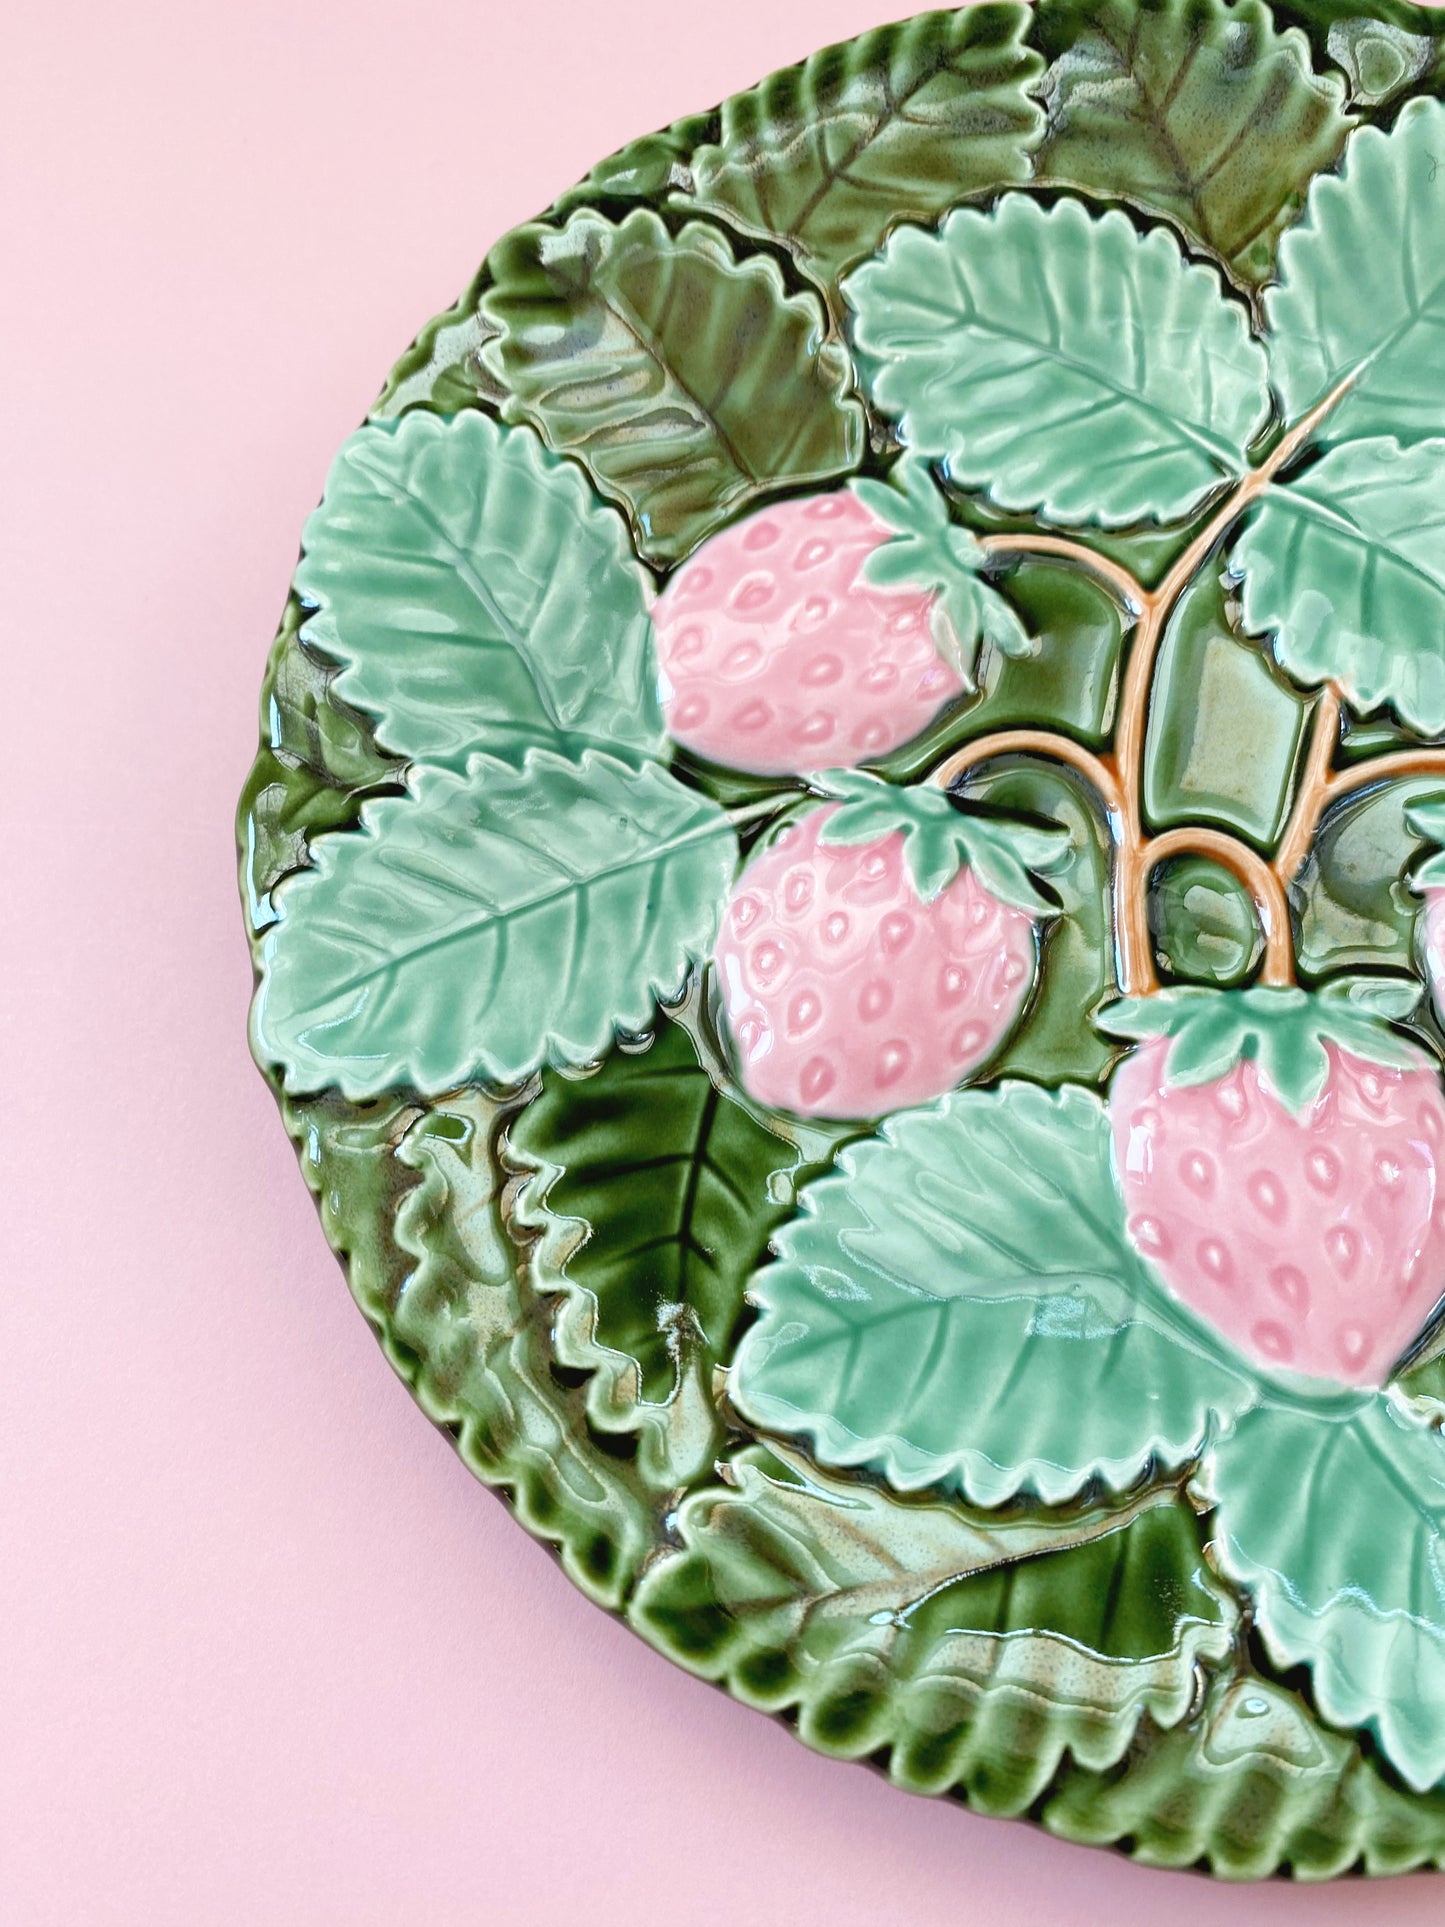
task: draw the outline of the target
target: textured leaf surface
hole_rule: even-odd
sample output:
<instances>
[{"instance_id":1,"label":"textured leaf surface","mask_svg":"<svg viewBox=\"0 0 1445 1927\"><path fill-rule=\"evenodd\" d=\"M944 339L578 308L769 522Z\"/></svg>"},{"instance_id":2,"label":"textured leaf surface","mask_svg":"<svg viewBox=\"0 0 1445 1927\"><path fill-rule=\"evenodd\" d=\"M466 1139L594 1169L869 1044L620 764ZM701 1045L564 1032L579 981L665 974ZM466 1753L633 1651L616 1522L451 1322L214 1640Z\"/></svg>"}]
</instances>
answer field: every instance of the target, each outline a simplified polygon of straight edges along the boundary
<instances>
[{"instance_id":1,"label":"textured leaf surface","mask_svg":"<svg viewBox=\"0 0 1445 1927\"><path fill-rule=\"evenodd\" d=\"M1279 246L1279 283L1266 294L1271 374L1290 420L1297 420L1349 378L1353 384L1316 431L1325 443L1394 434L1406 442L1441 433L1441 395L1445 390L1445 166L1445 102L1419 99L1407 103L1390 133L1367 127L1350 136L1340 172L1315 179L1304 216Z\"/></svg>"},{"instance_id":2,"label":"textured leaf surface","mask_svg":"<svg viewBox=\"0 0 1445 1927\"><path fill-rule=\"evenodd\" d=\"M606 746L649 752L663 742L644 575L632 554L623 518L595 500L579 470L547 453L530 431L507 429L474 409L449 419L418 410L393 423L363 427L344 444L331 469L323 502L307 523L296 593L315 606L301 633L342 665L338 693L375 716L381 741L400 754L458 763L478 749L514 758L530 747Z\"/></svg>"},{"instance_id":3,"label":"textured leaf surface","mask_svg":"<svg viewBox=\"0 0 1445 1927\"><path fill-rule=\"evenodd\" d=\"M549 1057L582 1063L606 1048L617 1029L641 1029L651 1018L656 995L678 993L693 959L707 953L736 856L736 839L722 812L652 764L636 770L593 752L574 765L547 752L531 752L520 770L479 756L464 775L422 767L410 795L368 804L359 831L318 842L314 867L279 891L280 920L266 935L253 1024L258 1053L278 1065L295 1091L337 1086L350 1097L406 1085L439 1092L478 1074L503 1083L524 1077Z\"/></svg>"},{"instance_id":4,"label":"textured leaf surface","mask_svg":"<svg viewBox=\"0 0 1445 1927\"><path fill-rule=\"evenodd\" d=\"M1004 509L1036 509L1055 522L1119 525L1144 516L1172 520L1245 466L1245 448L1264 423L1267 404L1263 350L1250 338L1244 308L1226 299L1214 270L1186 263L1174 238L1161 226L1141 236L1120 211L1095 218L1073 199L1046 209L1024 194L1010 194L990 213L959 209L936 234L906 227L893 236L882 256L858 269L844 285L866 374L878 405L897 418L908 445L945 463L951 481L987 492Z\"/></svg>"},{"instance_id":5,"label":"textured leaf surface","mask_svg":"<svg viewBox=\"0 0 1445 1927\"><path fill-rule=\"evenodd\" d=\"M706 223L690 222L674 237L653 210L640 207L618 225L583 210L560 231L539 225L517 229L490 256L493 280L481 310L495 332L482 359L508 391L503 413L535 425L552 448L578 457L603 493L626 507L641 552L655 560L675 560L766 488L831 478L855 467L862 450L863 411L848 394L851 373L845 352L825 339L825 317L813 295L786 295L778 264L763 255L735 260L724 235Z\"/></svg>"},{"instance_id":6,"label":"textured leaf surface","mask_svg":"<svg viewBox=\"0 0 1445 1927\"><path fill-rule=\"evenodd\" d=\"M1300 207L1311 176L1334 160L1349 128L1339 77L1314 74L1308 40L1297 27L1277 34L1268 8L1258 0L1165 0L1137 6L1126 0L1106 0L1090 14L1090 25L1047 71L1043 92L1050 128L1037 162L1038 179L1120 199L1171 218L1192 241L1214 251L1243 285L1255 285L1270 276L1278 233Z\"/></svg>"},{"instance_id":7,"label":"textured leaf surface","mask_svg":"<svg viewBox=\"0 0 1445 1927\"><path fill-rule=\"evenodd\" d=\"M1030 151L1043 131L1043 114L1028 90L1044 64L1027 46L1028 11L1013 5L982 4L965 10L922 14L826 49L722 104L719 140L695 152L692 168L696 201L756 233L781 237L820 279L832 283L844 268L870 254L899 220L926 221L973 193L1015 184L1028 178Z\"/></svg>"},{"instance_id":8,"label":"textured leaf surface","mask_svg":"<svg viewBox=\"0 0 1445 1927\"><path fill-rule=\"evenodd\" d=\"M1218 1503L1215 1540L1223 1568L1253 1593L1257 1624L1275 1666L1308 1666L1315 1698L1325 1719L1342 1727L1370 1726L1402 1779L1421 1792L1445 1778L1445 1730L1439 1713L1445 1701L1445 1437L1378 1394L1364 1401L1346 1418L1262 1407L1246 1416L1215 1450L1209 1481Z\"/></svg>"},{"instance_id":9,"label":"textured leaf surface","mask_svg":"<svg viewBox=\"0 0 1445 1927\"><path fill-rule=\"evenodd\" d=\"M641 1397L659 1400L674 1387L680 1353L700 1340L714 1357L722 1353L741 1309L744 1287L773 1230L791 1211L791 1173L801 1160L798 1147L764 1125L713 1080L685 1027L669 1022L642 1052L615 1050L595 1075L579 1080L548 1073L539 1096L521 1112L510 1133L511 1150L539 1174L527 1185L518 1207L521 1217L544 1232L534 1268L541 1289L579 1288L595 1299L597 1338L638 1362Z\"/></svg>"},{"instance_id":10,"label":"textured leaf surface","mask_svg":"<svg viewBox=\"0 0 1445 1927\"><path fill-rule=\"evenodd\" d=\"M1388 704L1408 724L1430 736L1445 732L1445 439L1433 438L1405 447L1392 438L1374 438L1335 447L1293 483L1268 491L1235 547L1231 567L1244 575L1243 608L1248 628L1271 636L1279 662L1302 684L1338 681L1352 707L1365 714ZM1445 426L1444 403L1438 409L1437 426Z\"/></svg>"},{"instance_id":11,"label":"textured leaf surface","mask_svg":"<svg viewBox=\"0 0 1445 1927\"><path fill-rule=\"evenodd\" d=\"M890 1775L912 1791L936 1792L959 1786L983 1812L1019 1813L1045 1790L1066 1752L1100 1770L1120 1759L1146 1711L1164 1729L1181 1719L1193 1698L1196 1663L1225 1655L1232 1632L1234 1611L1207 1573L1193 1515L1172 1496L1114 1514L1097 1509L1066 1518L977 1519L952 1506L902 1502L871 1486L850 1485L753 1449L730 1464L735 1490L712 1488L688 1499L678 1519L682 1550L648 1569L632 1609L633 1624L671 1657L769 1711L796 1711L801 1737L826 1751L858 1758L888 1747Z\"/></svg>"},{"instance_id":12,"label":"textured leaf surface","mask_svg":"<svg viewBox=\"0 0 1445 1927\"><path fill-rule=\"evenodd\" d=\"M759 1273L751 1290L764 1316L743 1338L733 1371L733 1397L746 1416L769 1430L805 1434L826 1464L873 1466L900 1490L954 1484L974 1503L995 1505L1027 1491L1052 1504L1070 1499L1094 1476L1121 1490L1139 1478L1152 1458L1178 1465L1198 1451L1212 1410L1232 1411L1249 1392L1243 1377L1153 1283L1130 1246L1112 1171L1108 1124L1099 1098L1075 1086L1053 1093L1010 1083L993 1092L968 1091L888 1120L878 1138L840 1153L840 1169L804 1192L804 1212L776 1236L777 1260Z\"/></svg>"}]
</instances>

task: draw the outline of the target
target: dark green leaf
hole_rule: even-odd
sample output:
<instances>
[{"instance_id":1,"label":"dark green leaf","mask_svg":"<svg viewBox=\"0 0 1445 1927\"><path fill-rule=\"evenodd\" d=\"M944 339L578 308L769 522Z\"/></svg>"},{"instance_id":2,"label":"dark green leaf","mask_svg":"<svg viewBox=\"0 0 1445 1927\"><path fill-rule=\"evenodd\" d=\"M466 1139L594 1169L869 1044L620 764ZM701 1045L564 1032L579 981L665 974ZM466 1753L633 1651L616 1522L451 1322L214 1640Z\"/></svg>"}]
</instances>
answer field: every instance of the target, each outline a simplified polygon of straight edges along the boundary
<instances>
[{"instance_id":1,"label":"dark green leaf","mask_svg":"<svg viewBox=\"0 0 1445 1927\"><path fill-rule=\"evenodd\" d=\"M1252 286L1270 277L1279 232L1299 209L1311 177L1334 159L1350 126L1338 77L1314 73L1308 41L1298 28L1276 33L1268 6L1254 0L1100 0L1083 31L1049 69L1043 86L1049 129L1037 163L1040 181L1085 189L1171 218L1191 241L1214 252L1242 285Z\"/></svg>"},{"instance_id":2,"label":"dark green leaf","mask_svg":"<svg viewBox=\"0 0 1445 1927\"><path fill-rule=\"evenodd\" d=\"M535 425L551 447L582 462L601 491L626 508L640 552L656 561L674 561L767 489L834 478L856 466L862 450L863 411L849 393L852 372L843 349L827 340L822 307L811 294L787 295L777 263L762 254L735 260L724 235L706 223L690 222L673 236L651 208L638 208L617 225L584 209L559 230L537 224L518 229L491 253L492 281L481 310L493 331L482 360L508 392L503 415Z\"/></svg>"},{"instance_id":3,"label":"dark green leaf","mask_svg":"<svg viewBox=\"0 0 1445 1927\"><path fill-rule=\"evenodd\" d=\"M899 220L928 221L967 196L1026 180L1030 151L1042 132L1043 117L1029 90L1043 64L1027 46L1028 11L1015 5L983 4L964 10L922 14L820 52L723 104L718 142L698 149L691 162L696 201L757 234L781 238L820 280L832 284L846 267L870 254Z\"/></svg>"}]
</instances>

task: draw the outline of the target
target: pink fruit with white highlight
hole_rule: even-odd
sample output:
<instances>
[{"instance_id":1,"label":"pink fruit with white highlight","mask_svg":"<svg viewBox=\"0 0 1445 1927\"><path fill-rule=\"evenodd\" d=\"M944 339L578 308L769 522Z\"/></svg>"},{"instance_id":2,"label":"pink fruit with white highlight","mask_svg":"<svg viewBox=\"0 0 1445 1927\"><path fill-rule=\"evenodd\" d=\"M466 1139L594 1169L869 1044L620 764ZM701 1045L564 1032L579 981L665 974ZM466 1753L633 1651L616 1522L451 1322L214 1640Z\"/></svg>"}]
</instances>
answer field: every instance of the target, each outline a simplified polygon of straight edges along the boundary
<instances>
[{"instance_id":1,"label":"pink fruit with white highlight","mask_svg":"<svg viewBox=\"0 0 1445 1927\"><path fill-rule=\"evenodd\" d=\"M677 741L709 760L760 774L782 774L853 765L888 753L923 731L944 704L965 692L963 677L937 651L932 630L935 592L914 586L879 586L864 579L864 564L898 533L847 489L767 507L710 539L674 576L653 610L666 726Z\"/></svg>"},{"instance_id":2,"label":"pink fruit with white highlight","mask_svg":"<svg viewBox=\"0 0 1445 1927\"><path fill-rule=\"evenodd\" d=\"M1246 1058L1213 1082L1170 1083L1166 1067L1174 1039L1150 1037L1116 1071L1109 1100L1117 1168L1133 1243L1175 1294L1261 1365L1363 1386L1380 1386L1445 1292L1445 1102L1436 1073L1422 1053L1407 1067L1383 1065L1326 1042L1329 1067L1323 1089L1295 1115Z\"/></svg>"},{"instance_id":3,"label":"pink fruit with white highlight","mask_svg":"<svg viewBox=\"0 0 1445 1927\"><path fill-rule=\"evenodd\" d=\"M714 956L745 1089L762 1103L799 1114L842 1119L868 1117L926 1102L957 1086L994 1054L1020 1014L1032 981L1036 959L1035 923L1026 911L994 895L965 864L931 901L921 898L898 830L873 841L836 845L819 841L836 808L825 804L791 826L747 865L727 904Z\"/></svg>"}]
</instances>

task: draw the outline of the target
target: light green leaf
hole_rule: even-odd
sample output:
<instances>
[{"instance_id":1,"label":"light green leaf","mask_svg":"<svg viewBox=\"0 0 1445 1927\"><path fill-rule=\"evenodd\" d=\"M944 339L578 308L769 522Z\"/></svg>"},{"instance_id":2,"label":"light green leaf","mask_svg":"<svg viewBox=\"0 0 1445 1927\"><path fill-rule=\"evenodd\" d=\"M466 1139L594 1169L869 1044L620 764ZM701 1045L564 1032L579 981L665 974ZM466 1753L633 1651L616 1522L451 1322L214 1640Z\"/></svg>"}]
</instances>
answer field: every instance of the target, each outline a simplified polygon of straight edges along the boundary
<instances>
[{"instance_id":1,"label":"light green leaf","mask_svg":"<svg viewBox=\"0 0 1445 1927\"><path fill-rule=\"evenodd\" d=\"M1445 1564L1445 1438L1399 1403L1372 1393L1343 1416L1265 1407L1247 1414L1214 1450L1206 1479L1217 1504L1215 1543L1220 1565L1254 1598L1256 1623L1275 1666L1308 1666L1315 1700L1326 1721L1341 1727L1370 1727L1397 1773L1418 1792L1445 1780Z\"/></svg>"},{"instance_id":2,"label":"light green leaf","mask_svg":"<svg viewBox=\"0 0 1445 1927\"><path fill-rule=\"evenodd\" d=\"M637 1390L644 1399L661 1400L673 1390L686 1351L706 1347L710 1361L723 1353L742 1308L744 1284L791 1205L791 1172L802 1163L798 1147L760 1122L713 1079L683 1025L669 1021L644 1051L615 1049L594 1075L582 1078L546 1073L541 1092L519 1115L510 1131L511 1151L536 1172L517 1201L518 1221L543 1233L531 1261L539 1289L590 1297L597 1340L636 1361Z\"/></svg>"},{"instance_id":3,"label":"light green leaf","mask_svg":"<svg viewBox=\"0 0 1445 1927\"><path fill-rule=\"evenodd\" d=\"M1037 510L1054 522L1122 525L1148 515L1164 522L1181 516L1245 467L1245 451L1266 420L1265 362L1242 307L1225 299L1215 270L1186 263L1174 238L1161 226L1141 235L1120 211L1093 218L1077 200L1047 208L1016 192L987 213L960 209L935 233L905 227L845 284L865 376L880 407L897 418L907 445L944 463L952 483L987 491L998 507Z\"/></svg>"},{"instance_id":4,"label":"light green leaf","mask_svg":"<svg viewBox=\"0 0 1445 1927\"><path fill-rule=\"evenodd\" d=\"M1151 1279L1129 1242L1113 1173L1109 1127L1101 1100L1089 1090L1006 1084L991 1092L967 1091L888 1120L877 1138L842 1151L838 1170L804 1192L804 1213L774 1237L777 1260L758 1274L751 1291L764 1315L742 1340L733 1371L732 1398L746 1417L772 1431L803 1434L828 1465L872 1467L899 1490L955 1485L975 1504L996 1505L1028 1492L1051 1504L1073 1498L1093 1477L1120 1491L1141 1478L1152 1461L1179 1466L1199 1451L1215 1413L1234 1411L1251 1393L1246 1377Z\"/></svg>"},{"instance_id":5,"label":"light green leaf","mask_svg":"<svg viewBox=\"0 0 1445 1927\"><path fill-rule=\"evenodd\" d=\"M1247 627L1269 635L1281 665L1302 684L1338 681L1353 709L1366 714L1388 703L1406 724L1429 736L1445 732L1445 438L1428 439L1403 448L1395 438L1376 438L1334 448L1295 481L1266 493L1234 549L1231 568L1244 576L1242 600ZM1445 426L1445 406L1436 425Z\"/></svg>"},{"instance_id":6,"label":"light green leaf","mask_svg":"<svg viewBox=\"0 0 1445 1927\"><path fill-rule=\"evenodd\" d=\"M1039 181L1078 187L1170 217L1190 239L1217 254L1240 283L1249 287L1270 277L1278 233L1299 208L1311 177L1334 159L1349 127L1338 77L1314 74L1308 40L1297 27L1278 34L1263 0L1161 0L1161 4L1100 0L1085 29L1047 71L1043 91L1050 127L1036 166Z\"/></svg>"},{"instance_id":7,"label":"light green leaf","mask_svg":"<svg viewBox=\"0 0 1445 1927\"><path fill-rule=\"evenodd\" d=\"M1191 1086L1217 1081L1245 1060L1257 1060L1261 1077L1289 1110L1297 1115L1321 1096L1330 1075L1329 1043L1382 1066L1412 1070L1429 1066L1421 1047L1391 1028L1390 1019L1403 1013L1400 978L1337 978L1326 990L1312 993L1296 987L1257 986L1226 990L1185 985L1112 1003L1097 1018L1102 1032L1129 1041L1162 1035L1172 1040L1166 1067L1170 1085ZM1418 1000L1418 987L1404 1008L1411 1009Z\"/></svg>"},{"instance_id":8,"label":"light green leaf","mask_svg":"<svg viewBox=\"0 0 1445 1927\"><path fill-rule=\"evenodd\" d=\"M359 831L317 840L314 867L277 890L280 916L263 943L253 1028L258 1057L277 1064L294 1092L336 1086L351 1098L405 1085L436 1093L479 1075L503 1084L521 1079L548 1059L583 1063L606 1048L617 1030L638 1030L651 1020L657 996L678 994L693 960L707 954L736 857L736 838L723 813L653 764L635 768L591 751L575 764L546 751L532 751L519 769L479 756L462 775L423 766L414 772L412 794L365 805Z\"/></svg>"},{"instance_id":9,"label":"light green leaf","mask_svg":"<svg viewBox=\"0 0 1445 1927\"><path fill-rule=\"evenodd\" d=\"M1350 136L1339 173L1319 175L1311 188L1305 215L1280 243L1278 284L1266 292L1271 374L1291 421L1300 419L1348 378L1353 384L1315 432L1326 444L1393 434L1408 442L1442 432L1441 395L1445 390L1445 112L1445 102L1420 98L1407 103L1390 133L1367 126Z\"/></svg>"},{"instance_id":10,"label":"light green leaf","mask_svg":"<svg viewBox=\"0 0 1445 1927\"><path fill-rule=\"evenodd\" d=\"M816 277L830 284L846 266L872 253L899 219L928 221L967 196L1027 180L1030 151L1043 131L1043 114L1029 91L1043 63L1026 45L1029 13L1015 5L984 4L963 10L922 14L826 49L723 103L717 143L697 149L690 162L696 203L759 235L783 239Z\"/></svg>"},{"instance_id":11,"label":"light green leaf","mask_svg":"<svg viewBox=\"0 0 1445 1927\"><path fill-rule=\"evenodd\" d=\"M505 429L477 410L448 419L421 410L353 433L333 463L323 500L306 525L295 590L314 607L302 637L342 664L337 693L375 716L381 741L403 755L459 765L477 749L515 759L529 747L598 746L648 752L663 742L644 573L632 555L623 518L595 500L578 468L549 455L530 431Z\"/></svg>"},{"instance_id":12,"label":"light green leaf","mask_svg":"<svg viewBox=\"0 0 1445 1927\"><path fill-rule=\"evenodd\" d=\"M827 339L823 307L812 294L787 295L777 262L761 254L735 260L724 234L706 223L689 222L674 236L652 208L635 209L618 226L584 209L559 230L538 223L515 230L488 257L493 279L480 307L493 332L481 359L507 390L504 416L534 425L552 449L577 457L602 492L625 507L640 552L654 561L674 561L767 489L830 479L857 466L863 446L863 411L849 393L852 371L842 346Z\"/></svg>"},{"instance_id":13,"label":"light green leaf","mask_svg":"<svg viewBox=\"0 0 1445 1927\"><path fill-rule=\"evenodd\" d=\"M1193 1700L1197 1665L1226 1656L1237 1614L1204 1563L1196 1520L1175 1494L1151 1493L1125 1509L1093 1507L1061 1519L1027 1513L981 1518L952 1503L906 1502L869 1484L831 1479L803 1461L753 1448L729 1462L732 1489L716 1486L688 1497L677 1517L678 1550L653 1563L641 1582L630 1616L638 1630L673 1659L767 1711L796 1711L798 1732L810 1744L842 1757L871 1756L888 1747L890 1777L916 1792L960 1791L981 1811L998 1814L1025 1812L1049 1786L1067 1754L1099 1771L1119 1762L1146 1713L1163 1730L1183 1719Z\"/></svg>"},{"instance_id":14,"label":"light green leaf","mask_svg":"<svg viewBox=\"0 0 1445 1927\"><path fill-rule=\"evenodd\" d=\"M1369 107L1382 105L1420 77L1430 63L1437 45L1430 35L1411 33L1387 20L1357 17L1332 21L1327 36L1327 51L1349 76L1351 103Z\"/></svg>"},{"instance_id":15,"label":"light green leaf","mask_svg":"<svg viewBox=\"0 0 1445 1927\"><path fill-rule=\"evenodd\" d=\"M824 846L867 844L898 831L918 894L925 902L934 900L967 864L995 897L1033 914L1051 914L1057 904L1039 889L1030 872L1046 874L1069 862L1072 839L1061 828L960 808L947 792L932 784L896 785L862 770L836 770L814 778L817 787L843 802L822 828L819 839Z\"/></svg>"}]
</instances>

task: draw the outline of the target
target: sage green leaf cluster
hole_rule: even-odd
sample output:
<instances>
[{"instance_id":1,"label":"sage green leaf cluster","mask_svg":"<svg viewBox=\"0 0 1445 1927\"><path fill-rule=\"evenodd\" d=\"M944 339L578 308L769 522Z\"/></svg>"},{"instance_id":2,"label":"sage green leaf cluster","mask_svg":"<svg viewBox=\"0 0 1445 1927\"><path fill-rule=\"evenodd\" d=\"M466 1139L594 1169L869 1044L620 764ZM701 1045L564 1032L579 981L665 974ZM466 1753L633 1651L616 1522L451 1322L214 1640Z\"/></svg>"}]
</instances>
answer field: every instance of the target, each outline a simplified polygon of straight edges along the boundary
<instances>
[{"instance_id":1,"label":"sage green leaf cluster","mask_svg":"<svg viewBox=\"0 0 1445 1927\"><path fill-rule=\"evenodd\" d=\"M1445 102L1417 98L1406 105L1390 132L1364 127L1349 137L1340 171L1315 180L1304 216L1280 244L1278 281L1264 296L1272 379L1291 422L1323 409L1313 435L1328 450L1322 460L1266 494L1234 552L1232 567L1243 576L1244 618L1251 629L1269 634L1281 665L1304 684L1336 683L1354 708L1364 714L1388 706L1410 727L1432 737L1445 731L1445 523L1439 481L1445 449Z\"/></svg>"},{"instance_id":2,"label":"sage green leaf cluster","mask_svg":"<svg viewBox=\"0 0 1445 1927\"><path fill-rule=\"evenodd\" d=\"M973 871L994 896L1034 915L1047 915L1058 906L1035 882L1034 876L1056 870L1069 860L1073 844L1067 830L994 813L961 810L943 789L930 785L899 787L861 770L837 770L815 777L815 786L842 803L823 826L818 839L824 845L858 845L899 832L918 894L926 902L934 900L965 866Z\"/></svg>"}]
</instances>

